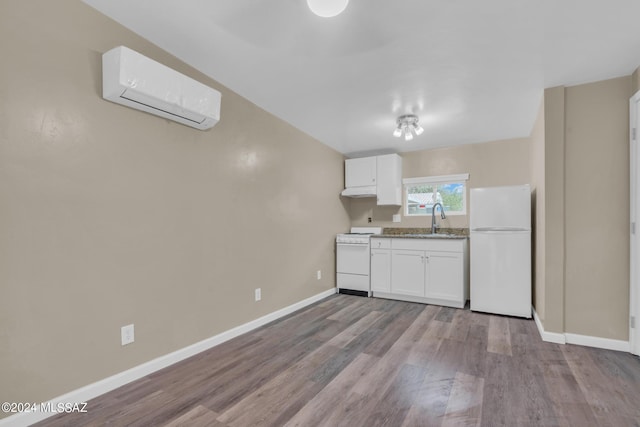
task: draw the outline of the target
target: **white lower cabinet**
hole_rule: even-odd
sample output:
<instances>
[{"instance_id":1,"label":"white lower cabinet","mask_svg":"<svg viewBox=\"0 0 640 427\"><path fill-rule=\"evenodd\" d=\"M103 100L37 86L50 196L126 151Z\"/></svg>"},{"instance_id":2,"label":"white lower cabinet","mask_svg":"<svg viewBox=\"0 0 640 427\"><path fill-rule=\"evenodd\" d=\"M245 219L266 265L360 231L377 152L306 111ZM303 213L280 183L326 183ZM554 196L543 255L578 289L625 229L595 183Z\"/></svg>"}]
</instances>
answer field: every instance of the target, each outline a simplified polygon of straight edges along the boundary
<instances>
[{"instance_id":1,"label":"white lower cabinet","mask_svg":"<svg viewBox=\"0 0 640 427\"><path fill-rule=\"evenodd\" d=\"M391 292L391 253L390 249L371 249L371 274L370 272L371 288L372 292Z\"/></svg>"},{"instance_id":2,"label":"white lower cabinet","mask_svg":"<svg viewBox=\"0 0 640 427\"><path fill-rule=\"evenodd\" d=\"M426 273L424 252L420 251L393 250L391 256L391 291L396 294L423 297L425 296L425 283Z\"/></svg>"},{"instance_id":3,"label":"white lower cabinet","mask_svg":"<svg viewBox=\"0 0 640 427\"><path fill-rule=\"evenodd\" d=\"M467 239L424 239L378 238L372 239L371 260L371 283L373 296L457 307L464 307L469 296Z\"/></svg>"},{"instance_id":4,"label":"white lower cabinet","mask_svg":"<svg viewBox=\"0 0 640 427\"><path fill-rule=\"evenodd\" d=\"M372 292L378 292L389 293L391 289L391 239L383 238L371 238L371 269L370 273L371 287Z\"/></svg>"},{"instance_id":5,"label":"white lower cabinet","mask_svg":"<svg viewBox=\"0 0 640 427\"><path fill-rule=\"evenodd\" d=\"M459 253L441 252L431 252L427 254L427 268L426 289L425 296L431 298L454 301L462 301L464 295L463 276L463 254Z\"/></svg>"}]
</instances>

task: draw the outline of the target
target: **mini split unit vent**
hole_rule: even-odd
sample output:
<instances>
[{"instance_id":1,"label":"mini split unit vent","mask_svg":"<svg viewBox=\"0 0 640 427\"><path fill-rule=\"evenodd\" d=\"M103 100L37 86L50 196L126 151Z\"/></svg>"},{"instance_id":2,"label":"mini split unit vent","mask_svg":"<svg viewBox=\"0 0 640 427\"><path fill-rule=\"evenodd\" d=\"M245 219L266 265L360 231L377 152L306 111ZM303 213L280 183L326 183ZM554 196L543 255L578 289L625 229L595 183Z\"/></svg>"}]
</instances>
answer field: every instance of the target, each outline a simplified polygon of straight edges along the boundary
<instances>
[{"instance_id":1,"label":"mini split unit vent","mask_svg":"<svg viewBox=\"0 0 640 427\"><path fill-rule=\"evenodd\" d=\"M211 128L219 121L221 96L219 92L166 66L121 45L103 54L103 98L110 101L166 118L202 130Z\"/></svg>"}]
</instances>

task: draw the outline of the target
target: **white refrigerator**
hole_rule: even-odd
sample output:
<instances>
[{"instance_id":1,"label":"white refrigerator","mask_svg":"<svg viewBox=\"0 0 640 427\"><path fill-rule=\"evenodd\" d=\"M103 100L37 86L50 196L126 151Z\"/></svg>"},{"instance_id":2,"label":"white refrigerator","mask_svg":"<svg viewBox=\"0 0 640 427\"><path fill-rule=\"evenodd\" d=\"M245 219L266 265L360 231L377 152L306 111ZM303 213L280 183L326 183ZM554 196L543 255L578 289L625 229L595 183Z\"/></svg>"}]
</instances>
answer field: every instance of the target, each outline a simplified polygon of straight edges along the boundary
<instances>
[{"instance_id":1,"label":"white refrigerator","mask_svg":"<svg viewBox=\"0 0 640 427\"><path fill-rule=\"evenodd\" d=\"M529 185L476 188L470 189L470 309L475 311L530 318L532 313L531 296L531 191Z\"/></svg>"}]
</instances>

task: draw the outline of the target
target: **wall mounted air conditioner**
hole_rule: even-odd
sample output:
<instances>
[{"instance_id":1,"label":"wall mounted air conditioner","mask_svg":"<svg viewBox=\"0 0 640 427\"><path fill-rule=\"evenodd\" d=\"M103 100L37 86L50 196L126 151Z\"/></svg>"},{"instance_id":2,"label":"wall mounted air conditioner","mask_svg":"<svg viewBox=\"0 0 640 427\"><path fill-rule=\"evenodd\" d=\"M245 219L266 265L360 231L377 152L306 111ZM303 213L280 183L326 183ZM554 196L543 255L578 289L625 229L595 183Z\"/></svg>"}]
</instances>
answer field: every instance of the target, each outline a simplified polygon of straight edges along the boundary
<instances>
[{"instance_id":1,"label":"wall mounted air conditioner","mask_svg":"<svg viewBox=\"0 0 640 427\"><path fill-rule=\"evenodd\" d=\"M103 54L103 98L110 101L166 118L202 130L211 128L219 121L221 96L220 92L128 48L121 45Z\"/></svg>"}]
</instances>

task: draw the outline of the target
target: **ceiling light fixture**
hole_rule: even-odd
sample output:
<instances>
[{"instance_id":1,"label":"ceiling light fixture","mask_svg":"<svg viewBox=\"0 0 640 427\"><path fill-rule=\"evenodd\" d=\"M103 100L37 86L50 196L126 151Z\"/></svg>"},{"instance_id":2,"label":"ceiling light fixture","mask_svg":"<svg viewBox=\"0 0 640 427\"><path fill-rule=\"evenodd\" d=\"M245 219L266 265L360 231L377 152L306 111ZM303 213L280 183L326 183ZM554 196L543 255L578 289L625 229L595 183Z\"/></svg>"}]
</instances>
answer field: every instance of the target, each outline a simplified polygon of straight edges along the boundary
<instances>
[{"instance_id":1,"label":"ceiling light fixture","mask_svg":"<svg viewBox=\"0 0 640 427\"><path fill-rule=\"evenodd\" d=\"M404 135L405 141L409 141L413 139L414 135L413 134L419 135L423 133L424 129L418 124L419 120L418 116L411 114L398 116L396 129L394 130L393 135L396 137L400 137Z\"/></svg>"},{"instance_id":2,"label":"ceiling light fixture","mask_svg":"<svg viewBox=\"0 0 640 427\"><path fill-rule=\"evenodd\" d=\"M346 8L348 4L349 0L307 0L308 6L313 13L321 17L333 17L343 12Z\"/></svg>"}]
</instances>

